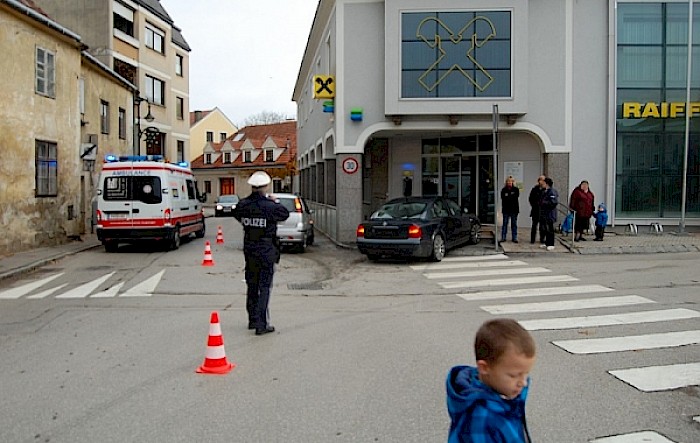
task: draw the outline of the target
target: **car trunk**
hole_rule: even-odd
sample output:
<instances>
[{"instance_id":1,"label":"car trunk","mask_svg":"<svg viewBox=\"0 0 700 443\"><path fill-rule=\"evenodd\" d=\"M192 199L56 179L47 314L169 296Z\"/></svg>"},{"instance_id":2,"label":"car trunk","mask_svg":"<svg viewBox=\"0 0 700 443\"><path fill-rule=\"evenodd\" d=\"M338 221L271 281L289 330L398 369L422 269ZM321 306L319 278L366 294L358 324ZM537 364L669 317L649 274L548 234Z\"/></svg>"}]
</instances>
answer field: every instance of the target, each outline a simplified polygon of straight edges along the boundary
<instances>
[{"instance_id":1,"label":"car trunk","mask_svg":"<svg viewBox=\"0 0 700 443\"><path fill-rule=\"evenodd\" d=\"M366 223L365 226L364 239L409 239L408 230L412 223L408 222L394 221L382 221L380 222L374 222Z\"/></svg>"}]
</instances>

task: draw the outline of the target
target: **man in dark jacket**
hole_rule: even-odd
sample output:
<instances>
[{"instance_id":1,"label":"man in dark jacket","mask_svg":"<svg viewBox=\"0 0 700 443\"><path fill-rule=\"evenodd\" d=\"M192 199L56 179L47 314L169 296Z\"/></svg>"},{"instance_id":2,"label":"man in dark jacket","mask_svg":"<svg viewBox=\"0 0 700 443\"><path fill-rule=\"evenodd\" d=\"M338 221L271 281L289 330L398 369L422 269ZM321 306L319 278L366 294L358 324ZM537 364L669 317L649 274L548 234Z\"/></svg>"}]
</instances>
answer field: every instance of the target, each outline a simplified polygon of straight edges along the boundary
<instances>
[{"instance_id":1,"label":"man in dark jacket","mask_svg":"<svg viewBox=\"0 0 700 443\"><path fill-rule=\"evenodd\" d=\"M513 176L508 176L506 180L505 185L501 190L501 195L503 222L501 233L501 242L505 242L506 240L508 224L510 221L511 227L512 243L518 243L517 233L518 231L518 227L517 220L519 212L519 188L515 185L515 180Z\"/></svg>"},{"instance_id":2,"label":"man in dark jacket","mask_svg":"<svg viewBox=\"0 0 700 443\"><path fill-rule=\"evenodd\" d=\"M554 223L557 218L558 193L553 187L553 182L551 178L548 177L544 179L545 187L541 195L539 203L540 222L543 227L545 235L545 245L540 246L550 251L554 250Z\"/></svg>"},{"instance_id":3,"label":"man in dark jacket","mask_svg":"<svg viewBox=\"0 0 700 443\"><path fill-rule=\"evenodd\" d=\"M537 184L531 189L528 200L531 207L530 216L532 219L532 223L530 243L534 245L536 238L536 234L539 227L539 233L540 243L545 244L545 236L543 231L543 227L539 222L540 218L539 209L539 201L544 185L545 176L542 175L538 177Z\"/></svg>"},{"instance_id":4,"label":"man in dark jacket","mask_svg":"<svg viewBox=\"0 0 700 443\"><path fill-rule=\"evenodd\" d=\"M248 329L255 329L255 335L261 335L274 332L275 328L269 324L268 306L274 271L274 265L279 261L279 249L277 237L277 222L286 220L289 216L288 210L271 196L266 196L266 190L271 180L270 176L261 170L253 174L248 181L252 188L252 193L238 203L233 212L234 217L244 226L244 237L245 275L247 287L247 295L246 306L249 320Z\"/></svg>"}]
</instances>

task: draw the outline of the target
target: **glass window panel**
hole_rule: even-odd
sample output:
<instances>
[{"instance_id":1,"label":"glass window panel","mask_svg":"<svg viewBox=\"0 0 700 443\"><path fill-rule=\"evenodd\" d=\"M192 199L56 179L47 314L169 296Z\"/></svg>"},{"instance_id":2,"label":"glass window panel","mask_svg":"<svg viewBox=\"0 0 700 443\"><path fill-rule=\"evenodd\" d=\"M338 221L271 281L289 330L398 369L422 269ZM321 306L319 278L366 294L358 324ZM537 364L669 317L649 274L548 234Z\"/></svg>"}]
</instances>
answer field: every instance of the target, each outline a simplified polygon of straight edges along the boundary
<instances>
[{"instance_id":1,"label":"glass window panel","mask_svg":"<svg viewBox=\"0 0 700 443\"><path fill-rule=\"evenodd\" d=\"M402 41L414 41L418 40L416 35L420 22L430 14L422 13L403 13L401 18L402 22ZM424 27L424 34L430 33L430 35L434 35L437 28L433 21L433 23L429 25L433 27Z\"/></svg>"},{"instance_id":2,"label":"glass window panel","mask_svg":"<svg viewBox=\"0 0 700 443\"><path fill-rule=\"evenodd\" d=\"M492 69L509 69L511 65L511 46L509 40L503 41L498 40L490 42L482 48L476 48L475 53L475 57L479 64L483 66L488 71Z\"/></svg>"},{"instance_id":3,"label":"glass window panel","mask_svg":"<svg viewBox=\"0 0 700 443\"><path fill-rule=\"evenodd\" d=\"M662 40L662 3L649 4L625 3L618 3L618 44L632 43L633 44L661 44Z\"/></svg>"},{"instance_id":4,"label":"glass window panel","mask_svg":"<svg viewBox=\"0 0 700 443\"><path fill-rule=\"evenodd\" d=\"M438 139L424 139L423 141L422 152L424 154L439 154L439 143Z\"/></svg>"},{"instance_id":5,"label":"glass window panel","mask_svg":"<svg viewBox=\"0 0 700 443\"><path fill-rule=\"evenodd\" d=\"M476 90L476 97L511 97L511 70L492 70L488 73L495 79L483 92Z\"/></svg>"},{"instance_id":6,"label":"glass window panel","mask_svg":"<svg viewBox=\"0 0 700 443\"><path fill-rule=\"evenodd\" d=\"M431 93L419 82L419 77L424 73L421 71L402 71L402 82L401 87L402 93L402 97L407 98L418 98L437 97L437 92L435 88ZM437 72L431 73L423 79L423 83L429 86L435 84L437 80Z\"/></svg>"},{"instance_id":7,"label":"glass window panel","mask_svg":"<svg viewBox=\"0 0 700 443\"><path fill-rule=\"evenodd\" d=\"M688 4L674 4L670 3L666 5L666 44L687 44L688 32Z\"/></svg>"},{"instance_id":8,"label":"glass window panel","mask_svg":"<svg viewBox=\"0 0 700 443\"><path fill-rule=\"evenodd\" d=\"M627 47L623 46L618 48L618 87L641 88L661 87L662 75L662 47Z\"/></svg>"},{"instance_id":9,"label":"glass window panel","mask_svg":"<svg viewBox=\"0 0 700 443\"><path fill-rule=\"evenodd\" d=\"M422 72L428 69L436 60L438 52L436 48L431 48L423 42L412 42L406 42L402 43L402 70L420 70Z\"/></svg>"}]
</instances>

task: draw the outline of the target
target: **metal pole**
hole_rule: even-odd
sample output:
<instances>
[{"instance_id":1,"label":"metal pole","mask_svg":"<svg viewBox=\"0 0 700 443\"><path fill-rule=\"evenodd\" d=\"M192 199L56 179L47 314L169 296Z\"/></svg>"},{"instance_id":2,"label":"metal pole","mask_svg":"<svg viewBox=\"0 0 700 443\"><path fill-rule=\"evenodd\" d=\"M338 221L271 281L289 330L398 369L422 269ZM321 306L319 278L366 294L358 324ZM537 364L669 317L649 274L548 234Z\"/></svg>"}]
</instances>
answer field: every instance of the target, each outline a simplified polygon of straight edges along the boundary
<instances>
[{"instance_id":1,"label":"metal pole","mask_svg":"<svg viewBox=\"0 0 700 443\"><path fill-rule=\"evenodd\" d=\"M688 24L687 76L685 114L685 130L684 151L682 181L681 210L681 217L679 227L679 234L685 233L687 179L690 131L691 89L692 53L693 29L693 6L694 0L689 0L688 15L689 15Z\"/></svg>"},{"instance_id":2,"label":"metal pole","mask_svg":"<svg viewBox=\"0 0 700 443\"><path fill-rule=\"evenodd\" d=\"M133 96L133 107L136 111L136 117L133 119L135 124L133 126L133 146L132 150L134 155L140 155L140 133L141 135L140 126L140 96L137 90Z\"/></svg>"},{"instance_id":3,"label":"metal pole","mask_svg":"<svg viewBox=\"0 0 700 443\"><path fill-rule=\"evenodd\" d=\"M497 213L498 215L499 202L500 198L498 186L498 159L497 155L498 145L497 139L498 135L498 130L499 114L498 105L494 103L492 112L493 124L492 140L493 156L493 181L494 203L494 218L495 230L494 237L495 251L499 252L499 236L500 234Z\"/></svg>"}]
</instances>

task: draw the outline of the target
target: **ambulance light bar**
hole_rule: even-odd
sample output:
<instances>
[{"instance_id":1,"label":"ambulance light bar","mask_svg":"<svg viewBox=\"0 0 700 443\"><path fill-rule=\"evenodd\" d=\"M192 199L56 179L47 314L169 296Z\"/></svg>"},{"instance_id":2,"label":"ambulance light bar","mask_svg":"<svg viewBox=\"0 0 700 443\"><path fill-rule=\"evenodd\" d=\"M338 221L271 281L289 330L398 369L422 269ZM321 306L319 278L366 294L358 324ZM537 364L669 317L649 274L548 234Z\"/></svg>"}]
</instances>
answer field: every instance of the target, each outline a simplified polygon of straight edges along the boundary
<instances>
[{"instance_id":1,"label":"ambulance light bar","mask_svg":"<svg viewBox=\"0 0 700 443\"><path fill-rule=\"evenodd\" d=\"M108 163L126 161L124 162L151 161L163 161L164 157L160 155L143 155L139 156L135 155L122 156L118 156L111 154L105 155L105 162Z\"/></svg>"}]
</instances>

